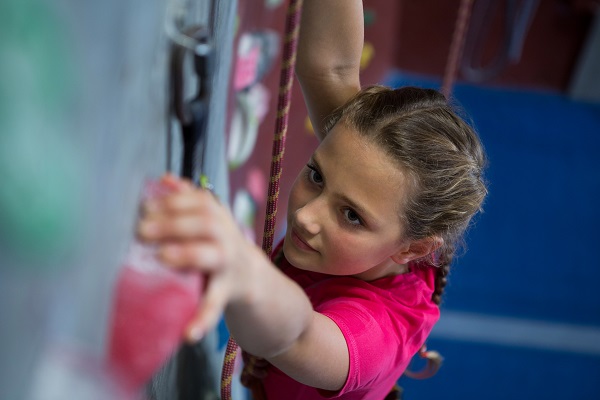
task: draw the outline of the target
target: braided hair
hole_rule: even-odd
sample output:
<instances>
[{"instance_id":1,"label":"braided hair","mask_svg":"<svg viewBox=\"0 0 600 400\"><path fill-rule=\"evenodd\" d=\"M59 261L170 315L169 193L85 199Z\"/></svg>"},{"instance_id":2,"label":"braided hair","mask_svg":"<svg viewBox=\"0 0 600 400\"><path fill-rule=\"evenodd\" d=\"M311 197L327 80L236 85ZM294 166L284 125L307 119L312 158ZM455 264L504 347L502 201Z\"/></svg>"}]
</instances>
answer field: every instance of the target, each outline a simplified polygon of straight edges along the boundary
<instances>
[{"instance_id":1,"label":"braided hair","mask_svg":"<svg viewBox=\"0 0 600 400\"><path fill-rule=\"evenodd\" d=\"M373 86L362 90L343 106L333 112L325 123L325 134L336 124L343 123L380 147L403 168L411 182L411 189L402 208L403 212L400 216L408 239L415 240L431 237L443 238L443 244L435 253L427 256L430 263L438 267L432 301L439 306L452 261L457 249L463 246L463 234L475 214L480 211L487 191L483 176L486 161L483 149L476 132L458 113L441 93L435 90L412 87L393 89L382 86Z\"/></svg>"}]
</instances>

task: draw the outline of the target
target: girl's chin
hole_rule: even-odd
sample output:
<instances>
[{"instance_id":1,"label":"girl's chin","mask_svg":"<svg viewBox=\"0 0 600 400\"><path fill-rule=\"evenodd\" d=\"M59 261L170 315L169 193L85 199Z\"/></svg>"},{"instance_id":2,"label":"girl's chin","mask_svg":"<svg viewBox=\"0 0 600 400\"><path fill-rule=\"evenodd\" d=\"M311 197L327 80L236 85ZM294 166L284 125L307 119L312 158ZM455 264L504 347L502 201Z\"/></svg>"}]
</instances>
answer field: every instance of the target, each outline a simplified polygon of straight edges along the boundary
<instances>
[{"instance_id":1,"label":"girl's chin","mask_svg":"<svg viewBox=\"0 0 600 400\"><path fill-rule=\"evenodd\" d=\"M283 246L283 251L285 255L287 261L293 266L299 269L315 272L320 272L315 270L316 261L313 257L318 253L307 253L307 252L297 248L291 240L285 240Z\"/></svg>"}]
</instances>

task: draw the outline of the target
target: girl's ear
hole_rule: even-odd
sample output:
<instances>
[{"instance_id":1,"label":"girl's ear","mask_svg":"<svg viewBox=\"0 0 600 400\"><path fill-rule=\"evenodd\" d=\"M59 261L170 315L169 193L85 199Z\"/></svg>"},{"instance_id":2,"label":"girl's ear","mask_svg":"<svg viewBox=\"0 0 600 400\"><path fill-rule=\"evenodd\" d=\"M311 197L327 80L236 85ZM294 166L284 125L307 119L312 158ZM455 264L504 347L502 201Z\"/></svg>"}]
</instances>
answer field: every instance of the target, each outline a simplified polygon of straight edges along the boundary
<instances>
[{"instance_id":1,"label":"girl's ear","mask_svg":"<svg viewBox=\"0 0 600 400\"><path fill-rule=\"evenodd\" d=\"M412 241L410 241L407 245L403 246L401 250L390 257L396 264L406 264L411 261L421 258L433 252L442 246L444 242L442 238L435 236Z\"/></svg>"}]
</instances>

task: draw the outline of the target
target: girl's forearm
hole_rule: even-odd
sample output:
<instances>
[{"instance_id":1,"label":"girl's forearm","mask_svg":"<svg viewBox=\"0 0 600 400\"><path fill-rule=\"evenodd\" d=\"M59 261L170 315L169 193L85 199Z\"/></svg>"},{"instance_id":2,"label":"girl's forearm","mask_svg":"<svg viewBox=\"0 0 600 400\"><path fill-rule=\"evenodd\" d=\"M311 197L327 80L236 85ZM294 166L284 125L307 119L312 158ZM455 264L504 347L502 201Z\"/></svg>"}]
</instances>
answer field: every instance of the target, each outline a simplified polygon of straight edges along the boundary
<instances>
[{"instance_id":1,"label":"girl's forearm","mask_svg":"<svg viewBox=\"0 0 600 400\"><path fill-rule=\"evenodd\" d=\"M317 135L321 139L322 123L327 115L344 103L360 89L360 61L364 40L364 22L362 0L304 0L297 56L296 74L301 85L307 107Z\"/></svg>"},{"instance_id":2,"label":"girl's forearm","mask_svg":"<svg viewBox=\"0 0 600 400\"><path fill-rule=\"evenodd\" d=\"M247 272L239 279L244 281L244 294L228 305L225 311L225 320L232 335L240 346L249 353L263 358L269 358L277 355L289 349L308 327L312 320L313 308L308 298L302 289L273 266L257 247L248 255Z\"/></svg>"}]
</instances>

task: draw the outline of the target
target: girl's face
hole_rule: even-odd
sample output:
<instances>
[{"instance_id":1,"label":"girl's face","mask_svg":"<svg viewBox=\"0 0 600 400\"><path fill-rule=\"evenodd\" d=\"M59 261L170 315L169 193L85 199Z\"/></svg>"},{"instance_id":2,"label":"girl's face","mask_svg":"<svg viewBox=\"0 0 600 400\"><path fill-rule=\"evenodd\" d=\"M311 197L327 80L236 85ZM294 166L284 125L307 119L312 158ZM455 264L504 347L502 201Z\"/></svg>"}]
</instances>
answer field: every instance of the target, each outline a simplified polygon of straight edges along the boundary
<instances>
[{"instance_id":1,"label":"girl's face","mask_svg":"<svg viewBox=\"0 0 600 400\"><path fill-rule=\"evenodd\" d=\"M348 128L342 123L338 123L325 138L295 181L290 193L287 220L288 227L284 242L284 253L291 264L300 269L335 275L352 275L367 280L373 280L391 273L397 273L406 267L395 264L390 257L402 249L405 244L402 240L403 229L400 218L402 205L405 198L408 182L399 165L379 148Z\"/></svg>"}]
</instances>

